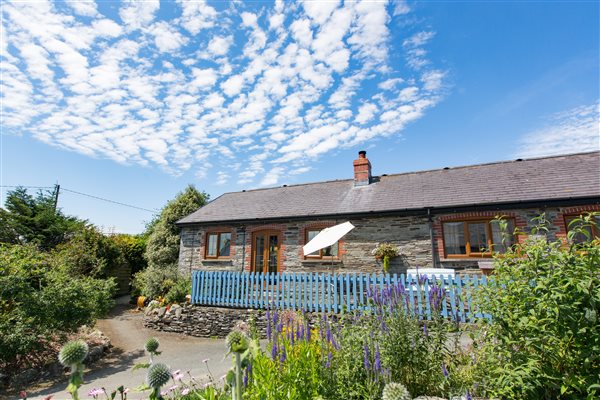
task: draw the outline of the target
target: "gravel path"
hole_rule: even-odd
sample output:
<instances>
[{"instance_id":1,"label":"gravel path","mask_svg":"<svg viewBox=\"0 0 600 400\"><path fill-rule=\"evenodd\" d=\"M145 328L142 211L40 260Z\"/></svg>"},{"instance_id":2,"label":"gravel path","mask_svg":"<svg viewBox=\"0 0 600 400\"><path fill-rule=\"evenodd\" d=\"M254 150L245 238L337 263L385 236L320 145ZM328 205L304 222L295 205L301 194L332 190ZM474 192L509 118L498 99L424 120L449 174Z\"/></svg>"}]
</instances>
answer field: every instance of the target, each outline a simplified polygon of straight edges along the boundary
<instances>
[{"instance_id":1,"label":"gravel path","mask_svg":"<svg viewBox=\"0 0 600 400\"><path fill-rule=\"evenodd\" d=\"M208 359L208 366L215 379L219 380L231 367L233 361L224 358L226 351L224 339L205 339L155 331L142 327L142 313L135 311L133 307L127 303L128 298L121 298L109 317L98 321L96 327L109 337L113 346L109 354L86 370L84 377L85 383L79 390L80 399L91 399L87 394L93 388L105 388L109 392L122 385L133 389L145 382L146 369L130 370L136 363L147 362L149 357L143 352L143 346L147 338L156 337L159 341L162 354L154 360L166 363L174 370L180 369L184 373L188 371L196 378L208 379L207 367L202 361ZM67 383L65 377L59 381L42 383L28 390L29 399L43 399L52 394L52 400L71 399L65 390ZM136 393L131 390L127 399L147 399L147 393Z\"/></svg>"}]
</instances>

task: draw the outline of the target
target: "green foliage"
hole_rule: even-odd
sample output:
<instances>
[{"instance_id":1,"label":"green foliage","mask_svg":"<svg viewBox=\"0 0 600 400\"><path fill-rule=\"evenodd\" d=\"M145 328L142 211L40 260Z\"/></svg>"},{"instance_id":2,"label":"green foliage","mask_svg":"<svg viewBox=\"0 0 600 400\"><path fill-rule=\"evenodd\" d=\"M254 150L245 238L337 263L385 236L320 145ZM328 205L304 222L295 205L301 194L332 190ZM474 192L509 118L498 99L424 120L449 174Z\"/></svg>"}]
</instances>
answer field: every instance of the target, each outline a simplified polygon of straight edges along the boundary
<instances>
[{"instance_id":1,"label":"green foliage","mask_svg":"<svg viewBox=\"0 0 600 400\"><path fill-rule=\"evenodd\" d=\"M480 373L479 380L487 390L487 395L509 399L572 399L595 398L600 395L600 329L600 244L597 240L568 246L560 242L553 242L537 237L515 246L495 261L494 277L489 286L481 290L480 301L483 311L492 314L492 322L485 328L485 333L478 356ZM543 224L535 228L536 233L548 231Z\"/></svg>"},{"instance_id":2,"label":"green foliage","mask_svg":"<svg viewBox=\"0 0 600 400\"><path fill-rule=\"evenodd\" d=\"M323 386L325 382L323 375L325 371L323 354L325 345L314 334L312 338L306 333L309 328L307 324L300 319L289 319L284 317L276 319L268 353L258 352L252 360L252 366L244 398L253 400L266 399L282 400L287 399L313 399L323 392Z\"/></svg>"},{"instance_id":3,"label":"green foliage","mask_svg":"<svg viewBox=\"0 0 600 400\"><path fill-rule=\"evenodd\" d=\"M99 280L88 277L75 277L66 272L67 268L57 267L51 254L41 252L32 245L0 245L0 366L12 364L21 356L37 351L42 351L47 341L59 334L72 332L82 325L90 324L97 318L105 314L112 305L112 295L115 290L115 283L110 279Z\"/></svg>"},{"instance_id":4,"label":"green foliage","mask_svg":"<svg viewBox=\"0 0 600 400\"><path fill-rule=\"evenodd\" d=\"M8 192L4 209L0 209L0 242L11 244L33 244L44 250L49 250L61 243L68 241L73 234L83 226L85 222L74 217L66 216L59 209L55 211L54 206L54 193L49 191L40 191L35 197L27 193L26 189L19 187L14 190Z\"/></svg>"},{"instance_id":5,"label":"green foliage","mask_svg":"<svg viewBox=\"0 0 600 400\"><path fill-rule=\"evenodd\" d=\"M180 219L190 214L205 204L208 199L208 194L199 191L190 184L184 191L180 193L163 208L160 215L157 220L150 225L146 253L146 257L149 266L154 267L163 268L177 265L179 253L179 230L175 224Z\"/></svg>"},{"instance_id":6,"label":"green foliage","mask_svg":"<svg viewBox=\"0 0 600 400\"><path fill-rule=\"evenodd\" d=\"M191 294L192 284L191 277L178 277L178 279L165 295L165 299L166 303L170 304L175 303L184 303L186 300L186 296Z\"/></svg>"},{"instance_id":7,"label":"green foliage","mask_svg":"<svg viewBox=\"0 0 600 400\"><path fill-rule=\"evenodd\" d=\"M104 235L95 226L85 226L78 230L68 242L58 246L54 251L54 255L59 265L66 267L71 275L78 276L107 277L110 271L123 266L126 261L121 250L115 241L109 237Z\"/></svg>"},{"instance_id":8,"label":"green foliage","mask_svg":"<svg viewBox=\"0 0 600 400\"><path fill-rule=\"evenodd\" d=\"M110 238L120 250L121 253L125 260L129 264L132 274L147 268L147 262L144 256L146 249L147 237L144 235L139 235L117 234L119 235L110 236Z\"/></svg>"},{"instance_id":9,"label":"green foliage","mask_svg":"<svg viewBox=\"0 0 600 400\"><path fill-rule=\"evenodd\" d=\"M173 265L164 267L150 266L144 270L139 272L134 275L133 285L133 291L132 295L142 295L153 300L159 297L165 297L172 289L171 298L175 298L181 301L178 295L182 290L180 285L185 285L179 282L187 282L186 278L182 277L179 273L176 265ZM191 291L184 294L189 294Z\"/></svg>"}]
</instances>

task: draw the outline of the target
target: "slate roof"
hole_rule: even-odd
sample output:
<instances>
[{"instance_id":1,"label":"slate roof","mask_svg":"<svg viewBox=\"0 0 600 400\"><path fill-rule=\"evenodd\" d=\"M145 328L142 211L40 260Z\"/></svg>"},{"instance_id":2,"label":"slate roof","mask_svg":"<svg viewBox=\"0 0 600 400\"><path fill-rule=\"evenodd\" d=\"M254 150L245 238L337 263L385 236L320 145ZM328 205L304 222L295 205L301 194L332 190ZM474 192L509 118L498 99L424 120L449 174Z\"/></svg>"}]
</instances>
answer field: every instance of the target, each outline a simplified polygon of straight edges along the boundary
<instances>
[{"instance_id":1,"label":"slate roof","mask_svg":"<svg viewBox=\"0 0 600 400\"><path fill-rule=\"evenodd\" d=\"M312 183L228 193L222 195L195 212L180 220L177 224L228 222L288 218L309 217L416 210L430 208L454 208L487 205L589 198L595 203L600 203L600 151L569 155L501 162L382 176L368 186L355 187L352 179Z\"/></svg>"}]
</instances>

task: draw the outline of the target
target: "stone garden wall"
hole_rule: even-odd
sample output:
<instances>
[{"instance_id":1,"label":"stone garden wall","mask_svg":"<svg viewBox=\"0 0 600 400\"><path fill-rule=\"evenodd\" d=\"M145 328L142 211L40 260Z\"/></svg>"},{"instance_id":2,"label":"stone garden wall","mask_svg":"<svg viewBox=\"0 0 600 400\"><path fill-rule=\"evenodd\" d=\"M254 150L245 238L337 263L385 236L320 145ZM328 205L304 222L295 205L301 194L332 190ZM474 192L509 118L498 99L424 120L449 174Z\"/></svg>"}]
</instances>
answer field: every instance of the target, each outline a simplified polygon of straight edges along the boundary
<instances>
[{"instance_id":1,"label":"stone garden wall","mask_svg":"<svg viewBox=\"0 0 600 400\"><path fill-rule=\"evenodd\" d=\"M266 312L263 310L208 307L186 304L176 312L165 312L164 308L150 311L148 315L145 315L143 323L145 327L165 332L171 332L206 338L225 338L238 321L255 324L257 329L261 336L266 337ZM312 328L318 319L323 317L321 313L306 313L305 316Z\"/></svg>"}]
</instances>

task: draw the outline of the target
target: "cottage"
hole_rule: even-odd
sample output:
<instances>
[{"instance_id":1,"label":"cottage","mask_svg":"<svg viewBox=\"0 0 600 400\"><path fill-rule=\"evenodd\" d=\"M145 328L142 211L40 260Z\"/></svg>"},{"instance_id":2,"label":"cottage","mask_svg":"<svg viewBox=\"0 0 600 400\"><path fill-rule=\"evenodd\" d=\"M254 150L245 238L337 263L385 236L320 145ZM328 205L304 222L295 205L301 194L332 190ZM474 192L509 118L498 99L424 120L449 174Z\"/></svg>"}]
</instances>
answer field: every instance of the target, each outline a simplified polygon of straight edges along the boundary
<instances>
[{"instance_id":1,"label":"cottage","mask_svg":"<svg viewBox=\"0 0 600 400\"><path fill-rule=\"evenodd\" d=\"M401 272L414 267L454 268L463 271L478 271L481 263L492 256L491 250L500 252L512 240L524 240L523 236L503 238L500 228L493 218L498 215L504 216L511 231L515 226L526 232L534 223L533 219L544 213L547 220L550 239L566 238L569 220L585 212L600 211L600 152L528 159L389 175L374 176L364 150L353 163L354 179L347 179L226 193L178 222L181 232L179 267L182 272L189 273L194 270L222 270L260 272L307 271L368 272L381 271L381 264L371 253L378 243L389 242L399 247L401 255L392 260L390 272ZM302 247L321 230L345 221L351 221L355 228L335 245L306 256L302 253Z\"/></svg>"}]
</instances>

